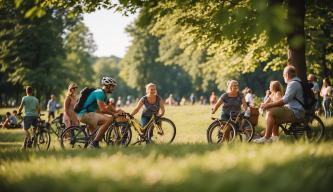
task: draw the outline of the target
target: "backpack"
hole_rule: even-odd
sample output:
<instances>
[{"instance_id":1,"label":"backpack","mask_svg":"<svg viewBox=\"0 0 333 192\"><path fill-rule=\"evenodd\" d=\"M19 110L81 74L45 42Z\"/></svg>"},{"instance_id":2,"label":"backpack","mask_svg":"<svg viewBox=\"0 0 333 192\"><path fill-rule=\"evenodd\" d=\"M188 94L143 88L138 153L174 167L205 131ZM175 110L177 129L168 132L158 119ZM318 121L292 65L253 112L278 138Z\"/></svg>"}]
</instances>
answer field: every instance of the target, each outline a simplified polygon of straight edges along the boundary
<instances>
[{"instance_id":1,"label":"backpack","mask_svg":"<svg viewBox=\"0 0 333 192\"><path fill-rule=\"evenodd\" d=\"M301 84L303 92L304 103L302 103L299 99L295 98L298 102L302 105L306 112L313 112L315 111L315 107L317 100L313 91L312 92L313 83L312 83L308 81L303 81L293 80L299 82Z\"/></svg>"},{"instance_id":2,"label":"backpack","mask_svg":"<svg viewBox=\"0 0 333 192\"><path fill-rule=\"evenodd\" d=\"M96 90L95 88L90 88L86 87L80 91L80 96L75 105L74 106L74 110L77 114L78 113L83 109L84 104L88 97L92 92ZM86 107L88 108L91 104L90 104Z\"/></svg>"}]
</instances>

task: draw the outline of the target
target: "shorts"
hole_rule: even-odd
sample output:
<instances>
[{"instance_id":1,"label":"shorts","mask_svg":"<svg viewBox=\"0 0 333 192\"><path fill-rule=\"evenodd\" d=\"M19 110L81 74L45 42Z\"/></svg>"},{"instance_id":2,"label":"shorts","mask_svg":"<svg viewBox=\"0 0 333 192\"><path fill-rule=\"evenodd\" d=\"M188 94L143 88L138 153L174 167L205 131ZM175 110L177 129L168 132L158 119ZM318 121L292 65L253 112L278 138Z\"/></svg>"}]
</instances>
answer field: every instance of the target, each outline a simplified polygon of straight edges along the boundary
<instances>
[{"instance_id":1,"label":"shorts","mask_svg":"<svg viewBox=\"0 0 333 192\"><path fill-rule=\"evenodd\" d=\"M53 120L55 117L55 112L53 111L49 111L48 113L48 117L49 119L52 115Z\"/></svg>"},{"instance_id":2,"label":"shorts","mask_svg":"<svg viewBox=\"0 0 333 192\"><path fill-rule=\"evenodd\" d=\"M271 112L272 116L273 116L275 121L277 125L285 123L294 123L298 121L298 120L293 111L287 107L285 106L281 106L283 107L274 107L266 110L270 112Z\"/></svg>"},{"instance_id":3,"label":"shorts","mask_svg":"<svg viewBox=\"0 0 333 192\"><path fill-rule=\"evenodd\" d=\"M23 119L23 127L24 129L28 129L32 126L31 125L34 127L37 127L38 121L38 117L34 116L25 116Z\"/></svg>"},{"instance_id":4,"label":"shorts","mask_svg":"<svg viewBox=\"0 0 333 192\"><path fill-rule=\"evenodd\" d=\"M97 128L98 124L98 122L107 118L111 118L111 116L106 114L103 114L94 112L84 113L81 117L79 117L80 122L84 123L91 126L95 129Z\"/></svg>"}]
</instances>

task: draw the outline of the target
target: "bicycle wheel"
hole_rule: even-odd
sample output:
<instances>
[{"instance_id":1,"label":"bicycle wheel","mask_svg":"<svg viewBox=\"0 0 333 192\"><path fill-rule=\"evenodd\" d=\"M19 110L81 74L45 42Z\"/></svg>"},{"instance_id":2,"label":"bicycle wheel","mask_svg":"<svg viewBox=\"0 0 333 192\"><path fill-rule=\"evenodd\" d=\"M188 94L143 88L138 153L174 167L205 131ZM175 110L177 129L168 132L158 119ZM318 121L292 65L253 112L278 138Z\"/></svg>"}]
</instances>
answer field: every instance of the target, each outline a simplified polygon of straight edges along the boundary
<instances>
[{"instance_id":1,"label":"bicycle wheel","mask_svg":"<svg viewBox=\"0 0 333 192\"><path fill-rule=\"evenodd\" d=\"M43 128L41 129L36 133L36 137L35 137L33 142L34 144L34 148L38 148L40 150L48 150L49 147L51 142L51 137L49 131L46 129Z\"/></svg>"},{"instance_id":2,"label":"bicycle wheel","mask_svg":"<svg viewBox=\"0 0 333 192\"><path fill-rule=\"evenodd\" d=\"M234 125L225 121L215 121L208 127L207 132L207 137L208 143L215 144L219 144L225 142L230 143L234 141L236 135L236 131Z\"/></svg>"},{"instance_id":3,"label":"bicycle wheel","mask_svg":"<svg viewBox=\"0 0 333 192\"><path fill-rule=\"evenodd\" d=\"M243 118L241 122L240 123L238 130L239 137L241 142L249 142L253 139L254 133L255 132L254 128L251 123L248 119Z\"/></svg>"},{"instance_id":4,"label":"bicycle wheel","mask_svg":"<svg viewBox=\"0 0 333 192\"><path fill-rule=\"evenodd\" d=\"M314 115L309 115L307 118L308 121L306 127L305 125L306 136L308 140L308 141L313 142L318 142L323 138L325 131L325 127L322 121L318 116Z\"/></svg>"},{"instance_id":5,"label":"bicycle wheel","mask_svg":"<svg viewBox=\"0 0 333 192\"><path fill-rule=\"evenodd\" d=\"M66 129L65 129L61 135L60 143L62 148L65 149L80 149L85 148L89 145L88 144L89 139L84 127L76 126L72 126Z\"/></svg>"},{"instance_id":6,"label":"bicycle wheel","mask_svg":"<svg viewBox=\"0 0 333 192\"><path fill-rule=\"evenodd\" d=\"M127 147L131 141L132 137L132 131L129 124L128 123L118 126L110 126L106 133L105 139L108 146L109 145L121 145L125 147Z\"/></svg>"},{"instance_id":7,"label":"bicycle wheel","mask_svg":"<svg viewBox=\"0 0 333 192\"><path fill-rule=\"evenodd\" d=\"M173 139L174 140L176 133L176 127L174 123L169 119L165 118L161 117L163 118L159 118L154 125L149 127L147 131L148 131L148 135L149 143L164 144L172 143Z\"/></svg>"}]
</instances>

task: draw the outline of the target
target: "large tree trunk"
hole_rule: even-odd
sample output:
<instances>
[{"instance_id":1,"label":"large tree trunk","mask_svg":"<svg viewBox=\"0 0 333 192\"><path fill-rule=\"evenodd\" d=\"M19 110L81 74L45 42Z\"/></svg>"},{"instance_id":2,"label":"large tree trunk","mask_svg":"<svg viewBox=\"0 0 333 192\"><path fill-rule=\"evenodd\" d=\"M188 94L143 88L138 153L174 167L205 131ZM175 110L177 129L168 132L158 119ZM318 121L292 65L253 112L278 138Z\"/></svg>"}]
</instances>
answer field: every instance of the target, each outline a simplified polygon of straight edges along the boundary
<instances>
[{"instance_id":1,"label":"large tree trunk","mask_svg":"<svg viewBox=\"0 0 333 192\"><path fill-rule=\"evenodd\" d=\"M295 66L297 74L297 76L301 78L302 80L306 80L306 72L305 49L305 38L304 29L305 7L305 0L288 0L288 20L292 27L292 31L288 34L287 39L289 48L288 53L288 64L291 65ZM297 39L301 41L300 42L295 44L296 43L292 43Z\"/></svg>"}]
</instances>

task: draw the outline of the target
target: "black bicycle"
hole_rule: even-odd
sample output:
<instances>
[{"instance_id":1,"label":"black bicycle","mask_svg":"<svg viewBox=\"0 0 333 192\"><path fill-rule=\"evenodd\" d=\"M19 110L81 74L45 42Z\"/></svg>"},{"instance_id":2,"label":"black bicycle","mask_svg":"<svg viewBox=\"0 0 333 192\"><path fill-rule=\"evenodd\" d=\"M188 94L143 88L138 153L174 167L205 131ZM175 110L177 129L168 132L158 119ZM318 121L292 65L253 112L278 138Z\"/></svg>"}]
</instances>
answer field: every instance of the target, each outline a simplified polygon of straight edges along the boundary
<instances>
[{"instance_id":1,"label":"black bicycle","mask_svg":"<svg viewBox=\"0 0 333 192\"><path fill-rule=\"evenodd\" d=\"M50 132L54 134L59 139L60 139L62 132L65 130L66 126L63 122L63 113L62 113L57 117L49 124L48 125Z\"/></svg>"},{"instance_id":2,"label":"black bicycle","mask_svg":"<svg viewBox=\"0 0 333 192\"><path fill-rule=\"evenodd\" d=\"M245 142L249 142L253 139L254 133L254 128L248 118L244 116L244 112L236 113L232 113L232 111L230 114L230 118L226 121L212 117L213 122L210 124L207 130L207 139L208 143L213 143L217 144L225 142L229 143L234 141L235 140L237 135L239 136L240 141Z\"/></svg>"},{"instance_id":3,"label":"black bicycle","mask_svg":"<svg viewBox=\"0 0 333 192\"><path fill-rule=\"evenodd\" d=\"M98 127L94 132L90 133L87 125L82 125L80 126L72 126L65 129L62 133L60 139L60 143L62 148L65 149L71 149L86 148L88 145L96 135L96 134L99 129Z\"/></svg>"},{"instance_id":4,"label":"black bicycle","mask_svg":"<svg viewBox=\"0 0 333 192\"><path fill-rule=\"evenodd\" d=\"M295 123L287 123L281 124L279 125L280 131L280 135L292 136L293 137L298 140L302 139L306 140L310 142L319 142L324 136L325 132L325 128L324 124L320 118L316 115L312 113L307 113L304 118L299 121Z\"/></svg>"},{"instance_id":5,"label":"black bicycle","mask_svg":"<svg viewBox=\"0 0 333 192\"><path fill-rule=\"evenodd\" d=\"M36 130L32 133L32 135L31 139L29 139L26 137L25 136L24 143L24 148L36 148L40 150L48 150L51 142L51 137L46 123L44 119L43 121L41 118L44 114L40 114L38 118L37 127L38 128L32 128ZM23 118L20 113L19 115L18 113L18 118L23 119Z\"/></svg>"}]
</instances>

